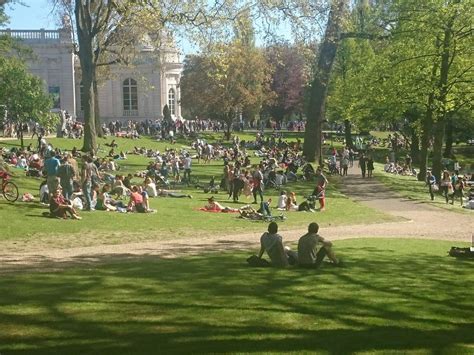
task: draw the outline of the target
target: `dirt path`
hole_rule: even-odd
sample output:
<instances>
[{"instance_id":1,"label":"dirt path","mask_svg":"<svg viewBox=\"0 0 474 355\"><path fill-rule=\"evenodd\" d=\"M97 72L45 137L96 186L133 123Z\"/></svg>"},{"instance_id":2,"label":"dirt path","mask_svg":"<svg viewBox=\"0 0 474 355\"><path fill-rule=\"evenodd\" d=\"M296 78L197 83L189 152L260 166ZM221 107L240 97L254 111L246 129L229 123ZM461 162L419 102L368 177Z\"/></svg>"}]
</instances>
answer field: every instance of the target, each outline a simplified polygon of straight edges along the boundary
<instances>
[{"instance_id":1,"label":"dirt path","mask_svg":"<svg viewBox=\"0 0 474 355\"><path fill-rule=\"evenodd\" d=\"M329 239L334 240L363 237L394 238L392 237L446 240L469 242L474 231L474 214L459 214L431 206L425 203L416 202L398 197L382 184L374 179L363 179L359 177L357 169L352 169L347 177L343 178L343 186L342 191L351 198L360 203L389 214L398 217L399 221L387 223L326 227L320 233ZM216 235L197 239L187 239L168 241L158 241L111 245L103 245L88 247L77 247L66 249L40 249L23 252L0 252L0 272L13 271L23 268L42 267L60 267L66 264L94 263L108 260L150 256L171 257L201 253L207 251L241 250L258 249L261 232L223 236ZM305 233L304 229L285 231L284 236L285 242L293 242Z\"/></svg>"}]
</instances>

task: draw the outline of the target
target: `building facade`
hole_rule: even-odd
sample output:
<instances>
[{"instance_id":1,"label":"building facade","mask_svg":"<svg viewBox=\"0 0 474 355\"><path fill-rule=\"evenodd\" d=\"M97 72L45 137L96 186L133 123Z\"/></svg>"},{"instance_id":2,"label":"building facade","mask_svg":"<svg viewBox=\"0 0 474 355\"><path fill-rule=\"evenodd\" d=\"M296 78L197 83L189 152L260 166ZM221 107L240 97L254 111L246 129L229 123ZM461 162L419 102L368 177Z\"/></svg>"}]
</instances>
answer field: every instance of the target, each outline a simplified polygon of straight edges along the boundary
<instances>
[{"instance_id":1,"label":"building facade","mask_svg":"<svg viewBox=\"0 0 474 355\"><path fill-rule=\"evenodd\" d=\"M101 122L134 120L139 121L149 119L154 120L162 118L163 108L167 103L174 119L180 119L181 115L179 83L183 66L180 59L178 50L172 45L163 46L159 51L150 45L142 45L133 66L128 67L117 65L113 65L108 68L106 76L98 80L98 97ZM27 62L31 72L44 80L45 90L53 96L54 108L68 111L74 118L83 119L83 106L81 102L81 73L79 60L75 53L75 46L69 29L48 30L15 30L7 29L0 32L17 39L33 50L34 58Z\"/></svg>"}]
</instances>

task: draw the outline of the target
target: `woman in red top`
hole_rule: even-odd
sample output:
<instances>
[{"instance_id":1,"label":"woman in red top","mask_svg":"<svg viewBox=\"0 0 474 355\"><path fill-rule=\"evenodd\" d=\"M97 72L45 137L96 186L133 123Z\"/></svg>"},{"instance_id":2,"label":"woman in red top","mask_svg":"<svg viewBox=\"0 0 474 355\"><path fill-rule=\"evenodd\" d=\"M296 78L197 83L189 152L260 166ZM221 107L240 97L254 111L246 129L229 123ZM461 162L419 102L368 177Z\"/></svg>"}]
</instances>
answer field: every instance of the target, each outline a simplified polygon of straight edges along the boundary
<instances>
[{"instance_id":1,"label":"woman in red top","mask_svg":"<svg viewBox=\"0 0 474 355\"><path fill-rule=\"evenodd\" d=\"M147 201L145 201L144 197L141 192L138 186L132 186L132 191L130 195L130 198L128 206L128 210L131 211L135 208L136 211L140 213L146 213L148 209L145 205Z\"/></svg>"}]
</instances>

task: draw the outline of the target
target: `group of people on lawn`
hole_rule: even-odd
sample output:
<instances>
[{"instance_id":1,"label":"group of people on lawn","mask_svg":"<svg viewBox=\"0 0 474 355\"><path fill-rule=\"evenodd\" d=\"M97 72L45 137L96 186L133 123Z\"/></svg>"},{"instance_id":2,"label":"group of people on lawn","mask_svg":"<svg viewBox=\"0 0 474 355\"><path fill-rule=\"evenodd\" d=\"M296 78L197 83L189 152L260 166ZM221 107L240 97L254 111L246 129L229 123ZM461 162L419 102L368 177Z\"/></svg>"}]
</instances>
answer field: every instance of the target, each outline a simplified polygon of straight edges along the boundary
<instances>
[{"instance_id":1,"label":"group of people on lawn","mask_svg":"<svg viewBox=\"0 0 474 355\"><path fill-rule=\"evenodd\" d=\"M278 234L278 226L276 222L271 222L268 227L268 231L263 234L260 239L260 250L257 257L261 260L265 251L271 261L271 265L275 267L286 267L290 265L297 265L306 268L319 268L321 265L325 256L328 256L333 266L342 266L342 261L338 259L332 249L332 243L319 235L319 225L315 222L309 224L308 228L308 232L299 238L297 252L293 251L288 247L284 247L282 236Z\"/></svg>"}]
</instances>

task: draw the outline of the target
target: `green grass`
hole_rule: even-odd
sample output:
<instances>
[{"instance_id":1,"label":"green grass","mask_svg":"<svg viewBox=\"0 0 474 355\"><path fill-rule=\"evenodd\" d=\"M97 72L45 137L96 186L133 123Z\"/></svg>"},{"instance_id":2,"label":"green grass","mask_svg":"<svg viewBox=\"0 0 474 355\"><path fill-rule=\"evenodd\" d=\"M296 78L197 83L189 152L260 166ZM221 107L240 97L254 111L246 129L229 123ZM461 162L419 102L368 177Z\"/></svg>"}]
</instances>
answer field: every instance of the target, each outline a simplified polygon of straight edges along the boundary
<instances>
[{"instance_id":1,"label":"green grass","mask_svg":"<svg viewBox=\"0 0 474 355\"><path fill-rule=\"evenodd\" d=\"M446 253L452 243L435 241L358 239L335 242L336 252L346 260L346 268L324 267L319 271L295 269L253 269L246 266L245 257L251 252L212 254L174 259L146 258L113 258L98 264L67 267L52 271L12 273L2 275L0 282L2 293L0 304L0 353L68 354L91 353L101 354L204 353L257 353L394 354L472 354L474 347L474 308L472 303L473 263L448 257Z\"/></svg>"},{"instance_id":2,"label":"green grass","mask_svg":"<svg viewBox=\"0 0 474 355\"><path fill-rule=\"evenodd\" d=\"M416 201L423 202L438 207L461 213L470 213L472 211L461 208L459 198L454 201L454 205L448 204L445 203L445 199L441 192L435 193L435 200L431 201L428 188L425 183L417 180L416 177L410 176L404 176L386 173L383 170L383 164L375 164L375 171L374 176L392 190L401 196ZM451 202L450 198L448 202Z\"/></svg>"},{"instance_id":3,"label":"green grass","mask_svg":"<svg viewBox=\"0 0 474 355\"><path fill-rule=\"evenodd\" d=\"M75 245L95 245L103 243L118 243L147 240L155 240L185 237L198 237L208 234L235 234L261 230L265 228L261 223L247 221L237 218L238 214L222 214L207 213L196 210L207 203L208 194L204 194L203 189L190 188L183 191L193 195L194 199L183 199L161 198L151 199L151 207L159 211L154 214L123 214L99 211L88 213L81 213L83 221L67 221L45 218L41 214L48 210L37 203L18 202L11 204L0 198L0 218L3 222L0 240L19 241L27 242L31 241L58 246L67 247ZM323 226L341 224L352 224L373 223L394 220L389 216L351 201L337 190L338 176L330 181L327 200L328 208L325 213L315 214L300 212L284 213L289 218L282 225L282 230L298 227L302 228L316 219ZM208 165L193 163L193 174L199 177L203 186L207 185L211 177L216 175L216 182L222 177L223 163L219 161ZM15 176L14 180L20 188L20 193L29 192L37 195L41 179L26 177L21 169L13 169ZM129 155L128 160L119 161L121 174L133 173L144 169L149 159L141 156ZM131 150L134 145L152 147L163 151L170 144L144 139L138 140L116 139L120 149ZM289 184L285 189L295 192L299 202L314 189L314 183L307 182ZM80 146L78 141L66 139L50 139L53 145L69 150L75 145ZM227 199L227 194L222 192L214 196L222 203L234 207L238 207L246 203L251 203L252 199L241 198L242 204L234 204ZM271 197L275 206L280 192L274 189L268 189L265 193L266 198ZM19 142L13 141L2 141L0 145L6 145L10 147ZM134 183L141 183L143 179L135 178ZM174 147L186 146L184 142Z\"/></svg>"}]
</instances>

